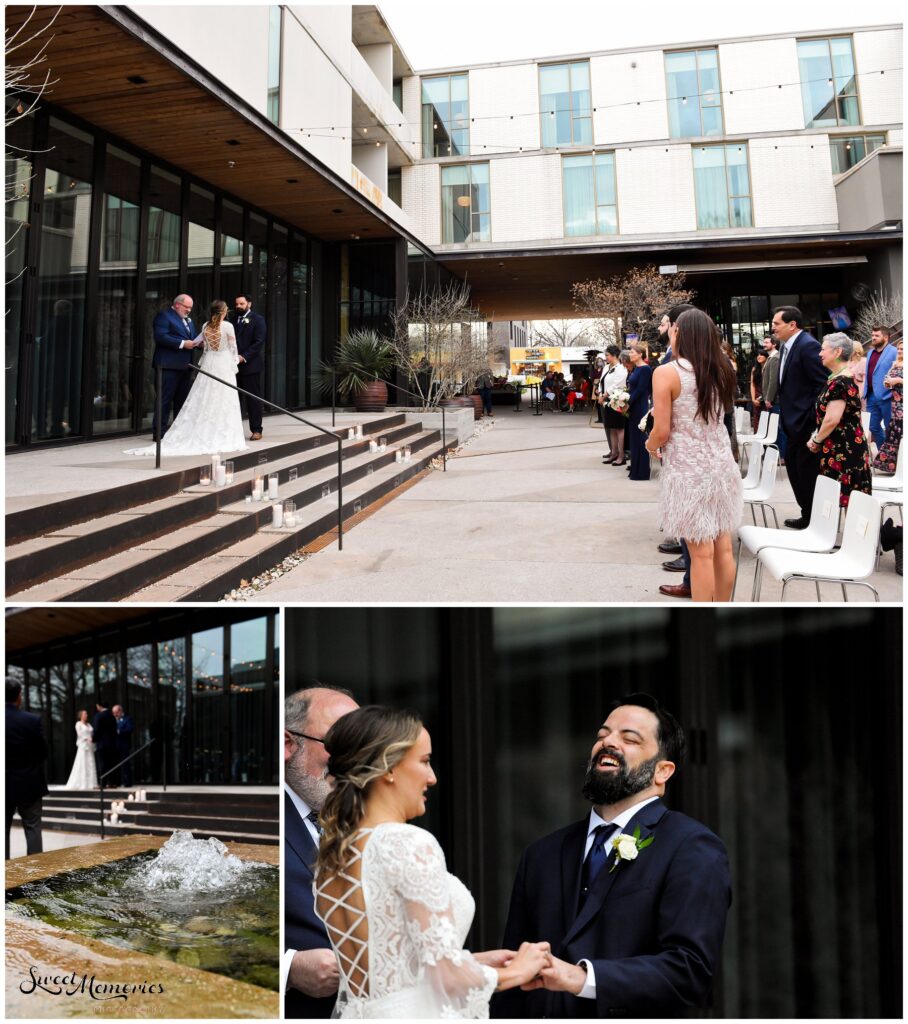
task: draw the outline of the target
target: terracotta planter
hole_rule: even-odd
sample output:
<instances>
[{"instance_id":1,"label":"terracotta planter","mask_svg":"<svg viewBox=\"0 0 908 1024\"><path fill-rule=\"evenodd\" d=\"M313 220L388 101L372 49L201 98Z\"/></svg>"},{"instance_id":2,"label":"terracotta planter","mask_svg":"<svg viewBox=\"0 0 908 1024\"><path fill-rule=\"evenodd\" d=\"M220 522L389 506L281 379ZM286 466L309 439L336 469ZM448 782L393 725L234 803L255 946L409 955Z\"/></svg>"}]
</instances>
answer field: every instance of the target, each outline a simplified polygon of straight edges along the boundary
<instances>
[{"instance_id":1,"label":"terracotta planter","mask_svg":"<svg viewBox=\"0 0 908 1024\"><path fill-rule=\"evenodd\" d=\"M475 394L468 397L472 403L474 411L474 420L481 420L483 413L482 397L478 394Z\"/></svg>"},{"instance_id":2,"label":"terracotta planter","mask_svg":"<svg viewBox=\"0 0 908 1024\"><path fill-rule=\"evenodd\" d=\"M388 402L388 390L385 382L380 380L371 382L355 394L354 399L355 408L359 412L383 412Z\"/></svg>"},{"instance_id":3,"label":"terracotta planter","mask_svg":"<svg viewBox=\"0 0 908 1024\"><path fill-rule=\"evenodd\" d=\"M441 400L438 404L440 407L451 408L460 408L464 407L464 403L460 397L454 397Z\"/></svg>"}]
</instances>

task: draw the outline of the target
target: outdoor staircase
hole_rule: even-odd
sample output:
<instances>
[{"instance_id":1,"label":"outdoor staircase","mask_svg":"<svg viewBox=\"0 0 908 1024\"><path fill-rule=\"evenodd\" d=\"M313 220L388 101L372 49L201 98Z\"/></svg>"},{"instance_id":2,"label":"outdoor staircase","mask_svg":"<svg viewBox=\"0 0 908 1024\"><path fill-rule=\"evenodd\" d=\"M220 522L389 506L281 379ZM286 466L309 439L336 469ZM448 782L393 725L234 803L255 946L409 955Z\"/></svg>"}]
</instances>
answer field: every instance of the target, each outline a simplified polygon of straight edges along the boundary
<instances>
[{"instance_id":1,"label":"outdoor staircase","mask_svg":"<svg viewBox=\"0 0 908 1024\"><path fill-rule=\"evenodd\" d=\"M117 824L105 823L105 835L109 837L137 834L149 834L169 837L174 830L188 830L198 839L214 837L220 840L276 845L279 841L279 795L254 794L237 792L209 792L149 791L145 802L128 801L131 789L104 789L104 815L108 818L113 800L127 801ZM43 798L42 827L47 830L100 834L100 799L98 790L53 790Z\"/></svg>"},{"instance_id":2,"label":"outdoor staircase","mask_svg":"<svg viewBox=\"0 0 908 1024\"><path fill-rule=\"evenodd\" d=\"M203 455L193 467L167 473L166 466L149 480L85 494L6 516L6 596L18 602L86 601L216 601L245 580L276 565L290 553L337 529L337 444L328 434L311 432L293 441L245 452L234 457L235 477L231 486L199 486L199 469L211 461ZM441 453L441 435L397 412L363 424L364 439L343 442L343 521L348 521L422 471ZM270 502L246 502L255 475L263 470L278 475L280 500L294 499L297 507L296 528L273 528ZM370 453L369 437L385 437L388 449L383 453ZM411 462L395 462L395 451L407 443L411 449ZM297 479L290 483L290 469L297 469Z\"/></svg>"}]
</instances>

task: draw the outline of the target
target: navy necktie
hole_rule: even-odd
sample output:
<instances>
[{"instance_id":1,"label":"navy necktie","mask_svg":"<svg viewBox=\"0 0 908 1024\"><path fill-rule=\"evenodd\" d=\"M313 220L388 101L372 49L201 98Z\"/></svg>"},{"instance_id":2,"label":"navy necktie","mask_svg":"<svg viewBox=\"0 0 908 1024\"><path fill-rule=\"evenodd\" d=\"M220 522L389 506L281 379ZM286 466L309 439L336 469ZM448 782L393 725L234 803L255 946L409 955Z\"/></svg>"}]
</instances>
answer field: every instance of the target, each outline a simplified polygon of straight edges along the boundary
<instances>
[{"instance_id":1,"label":"navy necktie","mask_svg":"<svg viewBox=\"0 0 908 1024\"><path fill-rule=\"evenodd\" d=\"M323 830L320 825L318 819L318 811L311 811L307 816L307 818L313 825L319 837L323 835Z\"/></svg>"},{"instance_id":2,"label":"navy necktie","mask_svg":"<svg viewBox=\"0 0 908 1024\"><path fill-rule=\"evenodd\" d=\"M583 865L581 874L580 905L582 907L590 890L608 858L610 851L606 846L607 842L620 827L615 824L598 825L594 832L594 839Z\"/></svg>"}]
</instances>

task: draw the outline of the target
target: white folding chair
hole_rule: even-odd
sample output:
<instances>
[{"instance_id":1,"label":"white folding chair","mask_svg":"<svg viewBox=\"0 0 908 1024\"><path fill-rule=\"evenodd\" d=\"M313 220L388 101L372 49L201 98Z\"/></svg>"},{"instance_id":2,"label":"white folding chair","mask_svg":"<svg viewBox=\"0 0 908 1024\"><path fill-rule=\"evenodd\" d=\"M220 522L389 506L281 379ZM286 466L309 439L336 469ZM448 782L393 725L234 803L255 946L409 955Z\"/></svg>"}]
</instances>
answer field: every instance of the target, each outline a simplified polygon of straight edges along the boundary
<instances>
[{"instance_id":1,"label":"white folding chair","mask_svg":"<svg viewBox=\"0 0 908 1024\"><path fill-rule=\"evenodd\" d=\"M849 499L841 548L830 553L816 553L792 551L779 548L764 548L757 557L763 568L774 578L782 582L782 598L784 602L788 584L795 580L816 582L819 601L819 582L836 582L840 584L844 600L848 601L846 585L865 587L873 593L875 601L879 602L879 592L866 579L873 573L876 564L880 522L880 505L874 497L860 492L852 492ZM762 574L755 594L758 601L762 584Z\"/></svg>"},{"instance_id":2,"label":"white folding chair","mask_svg":"<svg viewBox=\"0 0 908 1024\"><path fill-rule=\"evenodd\" d=\"M903 454L904 444L900 443L897 455L895 473L891 476L887 476L876 473L873 474L873 486L874 492L881 491L903 491L904 487L903 482Z\"/></svg>"},{"instance_id":3,"label":"white folding chair","mask_svg":"<svg viewBox=\"0 0 908 1024\"><path fill-rule=\"evenodd\" d=\"M766 512L767 507L771 510L776 528L778 529L778 522L776 512L770 500L772 498L778 469L779 453L777 448L768 448L765 452L758 485L752 488L745 487L743 494L745 503L750 505L754 524L756 525L755 507L761 507L764 526L768 527Z\"/></svg>"},{"instance_id":4,"label":"white folding chair","mask_svg":"<svg viewBox=\"0 0 908 1024\"><path fill-rule=\"evenodd\" d=\"M835 546L838 529L838 511L841 488L839 481L820 475L816 482L809 524L806 529L797 531L781 530L747 524L742 525L737 532L739 542L736 563L736 572L732 595L734 600L742 546L756 556L766 548L775 547L793 551L812 552L830 552ZM751 600L756 600L759 578L762 567L758 558L755 569ZM819 583L817 589L819 599Z\"/></svg>"},{"instance_id":5,"label":"white folding chair","mask_svg":"<svg viewBox=\"0 0 908 1024\"><path fill-rule=\"evenodd\" d=\"M761 453L758 453L758 457L749 459L747 471L743 484L745 491L755 489L759 483L762 464Z\"/></svg>"},{"instance_id":6,"label":"white folding chair","mask_svg":"<svg viewBox=\"0 0 908 1024\"><path fill-rule=\"evenodd\" d=\"M776 413L768 414L766 434L749 436L741 439L742 451L747 450L748 463L754 453L750 451L751 447L755 450L778 448L777 442L780 416Z\"/></svg>"},{"instance_id":7,"label":"white folding chair","mask_svg":"<svg viewBox=\"0 0 908 1024\"><path fill-rule=\"evenodd\" d=\"M737 407L735 411L735 420L736 432L740 436L753 434L751 415L744 407Z\"/></svg>"}]
</instances>

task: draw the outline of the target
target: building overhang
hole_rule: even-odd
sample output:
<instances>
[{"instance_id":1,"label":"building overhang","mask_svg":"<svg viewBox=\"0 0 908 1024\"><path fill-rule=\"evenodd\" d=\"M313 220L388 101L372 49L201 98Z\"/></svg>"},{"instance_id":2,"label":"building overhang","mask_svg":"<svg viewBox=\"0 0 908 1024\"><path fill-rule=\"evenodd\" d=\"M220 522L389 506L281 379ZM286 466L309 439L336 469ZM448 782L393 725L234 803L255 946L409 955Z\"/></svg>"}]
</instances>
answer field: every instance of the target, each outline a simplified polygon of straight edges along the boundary
<instances>
[{"instance_id":1,"label":"building overhang","mask_svg":"<svg viewBox=\"0 0 908 1024\"><path fill-rule=\"evenodd\" d=\"M316 237L327 241L404 239L428 254L426 247L335 172L305 150L259 112L125 6L79 5L6 6L7 37L31 19L21 36L34 38L15 54L22 64L48 43L46 61L39 67L49 69L52 82L44 96L49 103ZM46 33L36 31L52 22Z\"/></svg>"},{"instance_id":2,"label":"building overhang","mask_svg":"<svg viewBox=\"0 0 908 1024\"><path fill-rule=\"evenodd\" d=\"M883 247L901 244L901 231L852 232L830 232L813 235L783 235L659 242L615 242L591 246L571 244L533 248L508 248L436 252L439 264L471 285L472 300L489 320L561 319L578 316L572 305L571 286L576 282L622 274L632 267L646 265L684 269L692 283L699 277L722 272L844 265L864 262L869 254Z\"/></svg>"}]
</instances>

